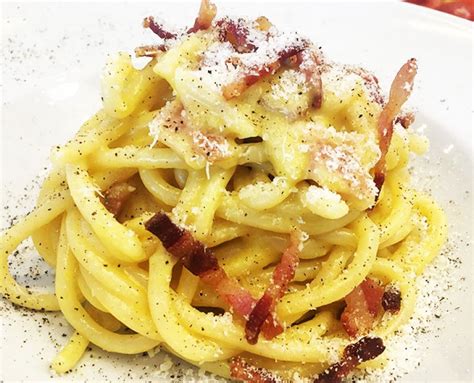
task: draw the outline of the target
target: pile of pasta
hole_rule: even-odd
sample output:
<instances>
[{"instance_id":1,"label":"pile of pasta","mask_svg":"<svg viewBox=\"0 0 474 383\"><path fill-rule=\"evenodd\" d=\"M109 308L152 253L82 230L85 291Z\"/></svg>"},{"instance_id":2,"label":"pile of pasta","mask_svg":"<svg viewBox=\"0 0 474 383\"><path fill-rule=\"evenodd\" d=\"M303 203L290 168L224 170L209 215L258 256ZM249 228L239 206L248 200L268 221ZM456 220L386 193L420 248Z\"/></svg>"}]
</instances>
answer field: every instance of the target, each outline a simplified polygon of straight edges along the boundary
<instances>
[{"instance_id":1,"label":"pile of pasta","mask_svg":"<svg viewBox=\"0 0 474 383\"><path fill-rule=\"evenodd\" d=\"M42 186L35 210L1 235L0 292L13 303L36 310L61 311L75 332L51 365L58 374L74 368L90 342L106 351L127 354L143 353L160 346L182 359L221 376L250 381L292 380L297 376L317 382L338 382L356 368L383 367L385 356L383 342L411 317L416 300L416 280L436 255L446 238L446 226L443 212L430 197L412 188L408 168L410 153L422 154L427 148L426 140L407 129L412 119L400 110L412 90L417 61L409 60L396 75L388 100L381 95L376 78L362 69L330 63L317 48L297 34L283 35L265 18L251 20L223 18L215 21L215 6L204 0L193 28L174 33L149 16L143 23L162 39L162 44L137 48L137 55L151 57L141 70L134 67L129 55L121 52L107 64L102 81L103 108L90 118L71 141L52 150L52 169ZM31 237L38 252L55 272L55 294L31 292L14 280L8 269L8 256L27 238Z\"/></svg>"}]
</instances>

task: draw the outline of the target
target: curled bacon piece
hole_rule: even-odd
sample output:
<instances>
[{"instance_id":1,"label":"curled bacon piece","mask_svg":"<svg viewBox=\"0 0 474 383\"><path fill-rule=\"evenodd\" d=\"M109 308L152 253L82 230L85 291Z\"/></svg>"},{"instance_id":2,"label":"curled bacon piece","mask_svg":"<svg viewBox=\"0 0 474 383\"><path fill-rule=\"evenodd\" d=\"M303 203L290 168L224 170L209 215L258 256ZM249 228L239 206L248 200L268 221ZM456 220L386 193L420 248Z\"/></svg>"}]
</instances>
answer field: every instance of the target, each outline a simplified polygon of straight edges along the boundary
<instances>
[{"instance_id":1,"label":"curled bacon piece","mask_svg":"<svg viewBox=\"0 0 474 383\"><path fill-rule=\"evenodd\" d=\"M206 248L200 241L195 240L189 232L173 223L166 213L160 212L155 214L152 218L145 223L145 228L159 238L164 246L170 254L182 261L184 266L189 269L192 273L198 276L207 284L214 288L218 294L225 302L229 304L236 314L247 319L256 303L255 299L234 279L230 278L219 265L217 259L211 249ZM282 326L277 322L273 320L266 322L265 328L268 333L277 332Z\"/></svg>"},{"instance_id":2,"label":"curled bacon piece","mask_svg":"<svg viewBox=\"0 0 474 383\"><path fill-rule=\"evenodd\" d=\"M293 233L291 240L291 244L284 252L279 263L274 270L273 275L272 282L263 295L257 303L252 311L246 324L245 332L247 341L251 344L256 344L259 334L266 320L274 320L274 309L277 302L285 293L291 280L294 278L296 268L299 262L298 249L299 241ZM272 337L279 334L271 334Z\"/></svg>"},{"instance_id":3,"label":"curled bacon piece","mask_svg":"<svg viewBox=\"0 0 474 383\"><path fill-rule=\"evenodd\" d=\"M146 229L151 232L159 238L164 246L170 254L182 260L184 265L195 275L199 275L206 272L219 269L218 262L211 250L204 247L202 243L195 240L189 232L174 224L170 219L167 214L161 212L156 214L148 221L145 224Z\"/></svg>"},{"instance_id":4,"label":"curled bacon piece","mask_svg":"<svg viewBox=\"0 0 474 383\"><path fill-rule=\"evenodd\" d=\"M245 382L260 383L274 383L279 382L271 373L264 369L253 366L248 363L241 357L238 356L233 358L230 363L230 372L233 379L241 380Z\"/></svg>"},{"instance_id":5,"label":"curled bacon piece","mask_svg":"<svg viewBox=\"0 0 474 383\"><path fill-rule=\"evenodd\" d=\"M186 33L194 33L200 30L205 30L211 27L212 22L215 17L217 13L217 7L212 3L208 0L202 0L201 3L199 12L198 16L195 20L194 25Z\"/></svg>"},{"instance_id":6,"label":"curled bacon piece","mask_svg":"<svg viewBox=\"0 0 474 383\"><path fill-rule=\"evenodd\" d=\"M158 23L154 20L153 16L147 16L143 21L143 27L151 29L154 33L164 40L174 39L178 36L177 35L164 29L162 25Z\"/></svg>"},{"instance_id":7,"label":"curled bacon piece","mask_svg":"<svg viewBox=\"0 0 474 383\"><path fill-rule=\"evenodd\" d=\"M236 81L229 84L223 86L223 97L227 100L238 97L247 89L254 84L260 79L275 73L281 66L278 61L265 65L258 69L256 68L248 70L248 74Z\"/></svg>"},{"instance_id":8,"label":"curled bacon piece","mask_svg":"<svg viewBox=\"0 0 474 383\"><path fill-rule=\"evenodd\" d=\"M401 299L402 301L401 293L399 290L393 287L389 287L384 293L382 299L382 306L386 311L393 312L395 313L399 311L401 307Z\"/></svg>"},{"instance_id":9,"label":"curled bacon piece","mask_svg":"<svg viewBox=\"0 0 474 383\"><path fill-rule=\"evenodd\" d=\"M381 338L375 337L364 337L354 343L347 345L344 350L341 361L335 363L328 367L325 371L314 378L313 383L341 383L343 379L353 371L359 364L375 358L384 352L385 347ZM238 356L233 358L230 363L231 378L245 382L254 383L275 383L280 381L277 377L273 376L270 372L264 369L256 367L248 363L242 358Z\"/></svg>"},{"instance_id":10,"label":"curled bacon piece","mask_svg":"<svg viewBox=\"0 0 474 383\"><path fill-rule=\"evenodd\" d=\"M381 152L381 156L374 169L374 181L379 191L380 191L385 179L385 158L389 148L393 132L393 127L395 119L400 112L403 105L406 102L412 91L414 79L417 72L417 64L416 59L412 58L401 67L392 83L388 102L384 107L379 117L378 124L379 145Z\"/></svg>"},{"instance_id":11,"label":"curled bacon piece","mask_svg":"<svg viewBox=\"0 0 474 383\"><path fill-rule=\"evenodd\" d=\"M155 57L159 54L166 51L167 49L165 45L161 44L159 45L146 45L135 48L135 53L136 57Z\"/></svg>"},{"instance_id":12,"label":"curled bacon piece","mask_svg":"<svg viewBox=\"0 0 474 383\"><path fill-rule=\"evenodd\" d=\"M364 281L345 297L346 306L341 316L341 322L345 330L350 337L354 337L368 333L372 329L375 318L380 310L382 298L384 291L381 286L370 278L366 278Z\"/></svg>"},{"instance_id":13,"label":"curled bacon piece","mask_svg":"<svg viewBox=\"0 0 474 383\"><path fill-rule=\"evenodd\" d=\"M382 339L377 337L365 337L354 343L349 345L344 349L343 356L341 361L332 365L325 371L316 378L315 377L314 383L339 383L361 363L375 358L381 354L385 349Z\"/></svg>"},{"instance_id":14,"label":"curled bacon piece","mask_svg":"<svg viewBox=\"0 0 474 383\"><path fill-rule=\"evenodd\" d=\"M244 68L245 75L241 78L223 87L223 96L228 100L239 96L247 89L261 79L267 76L272 75L279 70L281 66L285 64L300 70L304 75L308 86L313 98L312 105L315 108L320 108L322 103L323 96L320 66L323 62L313 49L310 48L308 42L304 40L300 40L293 45L282 50L277 55L278 59L267 63L257 67ZM238 53L246 53L253 52L259 48L247 41L248 31L244 24L238 21L236 24L233 20L222 19L220 22L223 37L221 41L229 41ZM259 20L258 28L270 28L271 24L267 25L268 20ZM239 65L240 61L237 57L234 61Z\"/></svg>"},{"instance_id":15,"label":"curled bacon piece","mask_svg":"<svg viewBox=\"0 0 474 383\"><path fill-rule=\"evenodd\" d=\"M410 112L406 112L406 113L401 114L396 118L395 123L399 123L404 127L402 128L408 129L414 121L415 120L415 116L414 113Z\"/></svg>"},{"instance_id":16,"label":"curled bacon piece","mask_svg":"<svg viewBox=\"0 0 474 383\"><path fill-rule=\"evenodd\" d=\"M275 73L289 57L293 56L303 51L307 46L307 42L302 40L297 43L277 53L278 60L270 62L259 67L245 68L246 73L243 77L236 81L226 85L223 88L223 96L228 100L239 96L247 89L261 79Z\"/></svg>"},{"instance_id":17,"label":"curled bacon piece","mask_svg":"<svg viewBox=\"0 0 474 383\"><path fill-rule=\"evenodd\" d=\"M309 43L303 39L297 39L294 43L276 53L277 59L257 66L247 67L243 67L245 75L239 79L223 87L223 94L226 99L231 99L239 96L247 89L261 79L269 75L273 74L284 64L298 67L304 75L311 91L314 95L312 106L318 108L322 105L322 91L321 74L319 68L321 62L315 51L309 48ZM219 30L219 34L220 40L230 42L234 49L239 53L249 53L258 51L259 47L249 40L249 31L248 27L243 19L234 20L225 18L218 21L216 25ZM263 32L268 32L272 25L266 17L260 17L255 20L255 28ZM241 64L239 58L233 58L232 63L237 65Z\"/></svg>"},{"instance_id":18,"label":"curled bacon piece","mask_svg":"<svg viewBox=\"0 0 474 383\"><path fill-rule=\"evenodd\" d=\"M104 196L102 201L107 210L111 213L116 217L120 214L124 204L128 198L136 189L132 186L125 182L123 182L114 184L108 189L104 192Z\"/></svg>"},{"instance_id":19,"label":"curled bacon piece","mask_svg":"<svg viewBox=\"0 0 474 383\"><path fill-rule=\"evenodd\" d=\"M217 26L219 29L219 37L221 41L226 41L230 43L238 53L246 53L253 52L258 48L248 40L249 30L245 25L245 21L242 19L233 20L233 19L224 18L217 22Z\"/></svg>"}]
</instances>

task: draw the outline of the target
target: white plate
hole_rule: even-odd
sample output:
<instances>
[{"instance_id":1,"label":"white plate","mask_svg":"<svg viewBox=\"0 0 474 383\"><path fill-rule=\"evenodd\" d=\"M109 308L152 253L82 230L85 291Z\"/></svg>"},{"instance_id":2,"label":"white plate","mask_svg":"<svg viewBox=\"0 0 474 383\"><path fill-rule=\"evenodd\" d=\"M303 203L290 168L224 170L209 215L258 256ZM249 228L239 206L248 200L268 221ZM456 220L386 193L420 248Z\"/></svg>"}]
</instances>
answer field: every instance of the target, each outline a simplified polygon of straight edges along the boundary
<instances>
[{"instance_id":1,"label":"white plate","mask_svg":"<svg viewBox=\"0 0 474 383\"><path fill-rule=\"evenodd\" d=\"M220 14L228 13L252 16L266 15L280 27L300 30L322 46L328 57L341 62L359 64L376 72L385 90L399 67L409 56L418 58L420 67L415 90L410 102L419 111L416 125L427 124L426 132L432 143L428 159L418 161L420 177L416 180L420 187L428 188L446 210L450 226L451 245L448 250L451 258L463 260L461 266L452 269L451 286L438 310L442 318L429 317L431 330L420 342L417 358L422 360L418 368L404 377L402 381L472 381L472 249L469 245L472 238L472 132L471 107L472 23L452 16L402 3L324 3L288 1L284 3L259 2L219 3ZM153 36L141 29L141 20L146 15L159 14L176 25L192 23L198 2L156 2L143 4L101 3L9 3L3 5L3 89L1 158L3 206L5 210L3 225L7 224L8 214L24 212L34 204L33 194L22 189L31 189L32 179L43 172L51 145L63 143L98 106L100 101L99 76L107 54L122 50L132 52L134 47L153 41ZM0 303L0 344L1 378L5 381L85 380L112 381L164 380L170 374L159 375L163 353L153 358L110 355L94 349L83 358L80 368L63 377L53 377L47 366L71 329L60 315L28 313L24 310L15 310L3 299ZM15 269L28 273L29 258ZM193 381L190 376L176 380ZM441 275L448 271L438 269Z\"/></svg>"}]
</instances>

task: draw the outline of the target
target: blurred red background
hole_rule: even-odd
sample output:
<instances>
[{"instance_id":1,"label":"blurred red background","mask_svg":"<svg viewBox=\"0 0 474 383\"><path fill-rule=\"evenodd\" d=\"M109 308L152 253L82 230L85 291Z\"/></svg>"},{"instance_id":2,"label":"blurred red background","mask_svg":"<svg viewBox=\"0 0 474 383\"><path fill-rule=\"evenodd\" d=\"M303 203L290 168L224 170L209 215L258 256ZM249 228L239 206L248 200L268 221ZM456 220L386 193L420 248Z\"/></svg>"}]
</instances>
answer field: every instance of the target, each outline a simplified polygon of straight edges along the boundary
<instances>
[{"instance_id":1,"label":"blurred red background","mask_svg":"<svg viewBox=\"0 0 474 383\"><path fill-rule=\"evenodd\" d=\"M428 7L434 9L444 12L448 13L474 21L474 0L452 0L454 1L446 0L404 0L407 2Z\"/></svg>"}]
</instances>

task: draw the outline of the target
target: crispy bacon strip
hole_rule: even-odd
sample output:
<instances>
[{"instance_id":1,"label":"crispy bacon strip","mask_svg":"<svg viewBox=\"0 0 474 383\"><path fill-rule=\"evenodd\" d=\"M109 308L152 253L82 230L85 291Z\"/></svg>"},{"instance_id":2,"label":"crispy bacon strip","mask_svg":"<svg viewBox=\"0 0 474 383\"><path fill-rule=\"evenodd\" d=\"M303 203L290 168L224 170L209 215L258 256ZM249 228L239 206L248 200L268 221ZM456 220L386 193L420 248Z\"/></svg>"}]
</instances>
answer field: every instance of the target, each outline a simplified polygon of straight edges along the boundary
<instances>
[{"instance_id":1,"label":"crispy bacon strip","mask_svg":"<svg viewBox=\"0 0 474 383\"><path fill-rule=\"evenodd\" d=\"M238 356L233 358L230 363L230 371L232 379L242 380L243 382L262 383L274 383L279 382L271 373L264 369L255 367L248 363L241 357Z\"/></svg>"},{"instance_id":2,"label":"crispy bacon strip","mask_svg":"<svg viewBox=\"0 0 474 383\"><path fill-rule=\"evenodd\" d=\"M158 237L170 254L182 260L184 265L194 274L199 276L203 273L219 269L218 261L210 249L205 248L201 242L195 240L189 232L174 224L170 219L167 214L161 212L156 214L148 221L145 224L146 229Z\"/></svg>"},{"instance_id":3,"label":"crispy bacon strip","mask_svg":"<svg viewBox=\"0 0 474 383\"><path fill-rule=\"evenodd\" d=\"M233 19L224 18L217 22L217 26L219 29L219 37L221 41L226 41L230 43L238 53L245 53L254 52L257 48L255 45L248 41L248 36L249 32L247 28L244 24L244 20L242 19L233 20Z\"/></svg>"},{"instance_id":4,"label":"crispy bacon strip","mask_svg":"<svg viewBox=\"0 0 474 383\"><path fill-rule=\"evenodd\" d=\"M317 108L321 108L323 97L323 90L321 78L320 66L321 62L316 53L307 47L307 42L303 42L295 46L279 52L277 60L264 65L261 67L246 68L246 75L234 82L223 86L223 96L228 100L239 96L251 86L261 79L275 73L284 64L295 67L301 71L304 75L309 88L313 95L312 107ZM236 29L231 38L227 37L226 41L230 41L238 52L251 52L256 49L253 45L246 42L246 35L249 31Z\"/></svg>"},{"instance_id":5,"label":"crispy bacon strip","mask_svg":"<svg viewBox=\"0 0 474 383\"><path fill-rule=\"evenodd\" d=\"M214 288L221 298L230 305L236 314L247 319L256 303L256 301L236 280L229 277L219 265L217 259L211 249L206 248L200 241L195 240L189 232L173 223L166 213L158 212L149 220L145 224L146 229L158 237L167 251L175 257L181 260L186 268L194 274L198 276L207 284ZM279 331L281 325L277 322L273 320L269 320L266 324L266 328L269 333Z\"/></svg>"},{"instance_id":6,"label":"crispy bacon strip","mask_svg":"<svg viewBox=\"0 0 474 383\"><path fill-rule=\"evenodd\" d=\"M274 320L274 309L278 300L283 297L288 287L288 285L294 277L297 266L299 262L298 250L299 240L294 233L291 238L291 244L284 252L279 263L274 270L273 275L272 282L263 295L257 303L252 311L246 324L245 332L247 341L251 344L255 344L257 340L262 327L267 319ZM279 334L270 334L275 336Z\"/></svg>"},{"instance_id":7,"label":"crispy bacon strip","mask_svg":"<svg viewBox=\"0 0 474 383\"><path fill-rule=\"evenodd\" d=\"M366 278L364 281L345 297L346 306L341 316L341 323L347 333L350 337L367 334L372 329L375 318L380 311L382 298L384 292L383 288L370 278Z\"/></svg>"},{"instance_id":8,"label":"crispy bacon strip","mask_svg":"<svg viewBox=\"0 0 474 383\"><path fill-rule=\"evenodd\" d=\"M410 112L405 113L401 114L396 118L395 123L400 123L403 127L403 128L407 129L411 126L415 119L415 117L414 113Z\"/></svg>"},{"instance_id":9,"label":"crispy bacon strip","mask_svg":"<svg viewBox=\"0 0 474 383\"><path fill-rule=\"evenodd\" d=\"M165 45L161 44L159 45L146 45L135 48L135 53L136 57L155 57L159 54L166 51L167 49Z\"/></svg>"},{"instance_id":10,"label":"crispy bacon strip","mask_svg":"<svg viewBox=\"0 0 474 383\"><path fill-rule=\"evenodd\" d=\"M322 373L317 376L312 383L342 383L343 379L353 371L359 364L375 358L384 352L385 347L381 338L375 337L365 337L345 347L341 361L330 366ZM250 383L275 383L281 381L265 369L255 367L246 362L243 358L238 356L233 358L230 363L231 378Z\"/></svg>"},{"instance_id":11,"label":"crispy bacon strip","mask_svg":"<svg viewBox=\"0 0 474 383\"><path fill-rule=\"evenodd\" d=\"M234 312L243 317L247 317L250 313L255 303L254 299L236 280L229 277L222 268L210 270L199 275L204 282L214 288L215 291L233 308Z\"/></svg>"},{"instance_id":12,"label":"crispy bacon strip","mask_svg":"<svg viewBox=\"0 0 474 383\"><path fill-rule=\"evenodd\" d=\"M368 311L374 316L376 316L380 310L381 306L381 302L383 294L383 288L376 282L370 278L366 278L360 285L364 294L365 299L367 303Z\"/></svg>"},{"instance_id":13,"label":"crispy bacon strip","mask_svg":"<svg viewBox=\"0 0 474 383\"><path fill-rule=\"evenodd\" d=\"M284 332L284 328L278 320L278 319L275 312L274 311L270 313L270 314L266 319L261 328L261 332L263 333L265 339L270 340L282 333Z\"/></svg>"},{"instance_id":14,"label":"crispy bacon strip","mask_svg":"<svg viewBox=\"0 0 474 383\"><path fill-rule=\"evenodd\" d=\"M144 19L143 23L143 27L151 29L154 33L164 40L174 39L178 36L177 35L164 29L162 25L158 23L154 20L153 16L149 16Z\"/></svg>"},{"instance_id":15,"label":"crispy bacon strip","mask_svg":"<svg viewBox=\"0 0 474 383\"><path fill-rule=\"evenodd\" d=\"M392 83L388 102L384 107L380 115L378 122L379 145L381 152L381 156L374 169L374 181L379 191L380 191L385 179L385 158L389 148L393 132L393 124L403 105L406 102L412 91L414 79L417 72L417 64L416 59L412 58L401 67Z\"/></svg>"},{"instance_id":16,"label":"crispy bacon strip","mask_svg":"<svg viewBox=\"0 0 474 383\"><path fill-rule=\"evenodd\" d=\"M246 68L246 75L238 80L224 86L223 89L223 96L228 100L239 96L247 89L261 79L270 75L272 75L279 69L286 59L297 54L307 48L307 43L301 40L298 44L283 50L278 53L278 58L276 61L265 64L263 66L259 67Z\"/></svg>"},{"instance_id":17,"label":"crispy bacon strip","mask_svg":"<svg viewBox=\"0 0 474 383\"><path fill-rule=\"evenodd\" d=\"M341 361L332 365L325 371L317 376L313 382L316 383L341 383L344 377L345 377L351 372L361 363L375 358L381 354L385 349L382 339L377 337L365 337L354 343L349 345L344 349L343 356Z\"/></svg>"},{"instance_id":18,"label":"crispy bacon strip","mask_svg":"<svg viewBox=\"0 0 474 383\"><path fill-rule=\"evenodd\" d=\"M246 75L234 82L223 86L223 94L226 99L231 99L239 96L248 88L259 80L269 75L273 74L285 63L295 62L306 78L307 83L314 94L313 107L320 108L322 101L322 91L321 74L319 69L320 61L318 57L313 50L309 49L309 45L307 41L301 40L294 45L279 52L275 61L266 63L260 67L256 67L244 68ZM220 41L229 41L238 53L248 53L256 51L258 47L248 40L249 31L243 19L234 20L225 18L218 21L217 26L220 30ZM265 17L261 17L255 20L256 28L264 32L268 31L272 25Z\"/></svg>"},{"instance_id":19,"label":"crispy bacon strip","mask_svg":"<svg viewBox=\"0 0 474 383\"><path fill-rule=\"evenodd\" d=\"M382 307L383 307L385 311L389 311L390 312L395 313L399 311L401 307L401 299L402 301L401 293L399 290L393 287L388 287L390 288L386 289L383 295L382 300Z\"/></svg>"},{"instance_id":20,"label":"crispy bacon strip","mask_svg":"<svg viewBox=\"0 0 474 383\"><path fill-rule=\"evenodd\" d=\"M248 74L238 80L231 83L223 86L223 95L226 100L229 100L233 98L238 97L246 90L252 85L256 83L260 79L273 74L280 68L281 64L277 61L259 68L254 68L247 71Z\"/></svg>"},{"instance_id":21,"label":"crispy bacon strip","mask_svg":"<svg viewBox=\"0 0 474 383\"><path fill-rule=\"evenodd\" d=\"M124 204L128 198L136 189L132 186L125 182L123 182L114 184L108 189L104 192L104 196L102 201L107 210L111 213L116 217L120 214Z\"/></svg>"},{"instance_id":22,"label":"crispy bacon strip","mask_svg":"<svg viewBox=\"0 0 474 383\"><path fill-rule=\"evenodd\" d=\"M211 27L212 22L215 17L217 13L217 9L216 5L212 3L208 0L202 0L201 3L199 12L198 16L195 20L194 25L186 33L194 33L200 30L205 30Z\"/></svg>"}]
</instances>

